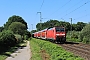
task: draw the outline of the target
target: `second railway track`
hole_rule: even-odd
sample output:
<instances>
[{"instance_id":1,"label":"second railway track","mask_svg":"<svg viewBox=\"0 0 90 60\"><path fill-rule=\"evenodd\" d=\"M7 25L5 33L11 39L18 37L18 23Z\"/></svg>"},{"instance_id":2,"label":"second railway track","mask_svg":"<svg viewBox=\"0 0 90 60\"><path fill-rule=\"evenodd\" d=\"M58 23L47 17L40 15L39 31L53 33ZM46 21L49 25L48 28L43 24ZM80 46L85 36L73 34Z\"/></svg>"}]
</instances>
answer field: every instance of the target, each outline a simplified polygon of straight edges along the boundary
<instances>
[{"instance_id":1,"label":"second railway track","mask_svg":"<svg viewBox=\"0 0 90 60\"><path fill-rule=\"evenodd\" d=\"M78 43L67 43L63 44L57 44L63 47L65 49L69 51L74 53L74 54L79 56L85 59L86 60L90 60L90 45Z\"/></svg>"}]
</instances>

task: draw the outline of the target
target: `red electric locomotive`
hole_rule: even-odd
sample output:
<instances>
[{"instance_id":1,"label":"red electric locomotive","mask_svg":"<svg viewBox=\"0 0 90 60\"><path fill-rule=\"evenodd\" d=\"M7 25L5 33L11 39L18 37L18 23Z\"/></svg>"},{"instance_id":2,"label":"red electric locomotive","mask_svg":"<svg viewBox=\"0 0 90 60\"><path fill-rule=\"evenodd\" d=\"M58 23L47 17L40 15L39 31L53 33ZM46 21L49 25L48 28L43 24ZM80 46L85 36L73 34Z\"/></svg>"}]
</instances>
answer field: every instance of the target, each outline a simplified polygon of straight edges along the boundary
<instances>
[{"instance_id":1,"label":"red electric locomotive","mask_svg":"<svg viewBox=\"0 0 90 60\"><path fill-rule=\"evenodd\" d=\"M56 42L65 42L66 40L66 35L65 28L63 27L54 27L47 30L47 39L49 39Z\"/></svg>"}]
</instances>

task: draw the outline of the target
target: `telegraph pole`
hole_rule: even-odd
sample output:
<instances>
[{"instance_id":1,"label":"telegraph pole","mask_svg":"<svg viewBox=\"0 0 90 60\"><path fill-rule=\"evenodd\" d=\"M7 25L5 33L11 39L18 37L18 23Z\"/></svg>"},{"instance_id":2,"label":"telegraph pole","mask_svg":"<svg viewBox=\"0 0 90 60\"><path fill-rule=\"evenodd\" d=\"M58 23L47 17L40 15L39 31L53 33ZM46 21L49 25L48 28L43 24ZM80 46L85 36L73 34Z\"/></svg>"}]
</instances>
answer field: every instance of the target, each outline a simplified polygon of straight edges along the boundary
<instances>
[{"instance_id":1,"label":"telegraph pole","mask_svg":"<svg viewBox=\"0 0 90 60\"><path fill-rule=\"evenodd\" d=\"M71 20L71 37L72 35L72 18L70 18Z\"/></svg>"},{"instance_id":2,"label":"telegraph pole","mask_svg":"<svg viewBox=\"0 0 90 60\"><path fill-rule=\"evenodd\" d=\"M40 31L42 27L41 22L42 24L42 17L41 12L36 12L40 14Z\"/></svg>"}]
</instances>

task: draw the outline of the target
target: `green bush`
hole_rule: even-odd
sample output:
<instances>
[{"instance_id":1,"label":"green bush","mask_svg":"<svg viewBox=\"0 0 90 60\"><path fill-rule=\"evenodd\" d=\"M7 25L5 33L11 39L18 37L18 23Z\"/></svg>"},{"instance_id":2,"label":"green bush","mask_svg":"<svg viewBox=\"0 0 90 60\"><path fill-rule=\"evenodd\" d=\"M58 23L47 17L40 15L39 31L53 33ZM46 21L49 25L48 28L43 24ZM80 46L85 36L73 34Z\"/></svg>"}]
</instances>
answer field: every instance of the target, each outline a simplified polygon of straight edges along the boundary
<instances>
[{"instance_id":1,"label":"green bush","mask_svg":"<svg viewBox=\"0 0 90 60\"><path fill-rule=\"evenodd\" d=\"M86 43L90 43L90 24L87 24L82 30L80 34L80 37L79 37L81 41L82 42Z\"/></svg>"},{"instance_id":2,"label":"green bush","mask_svg":"<svg viewBox=\"0 0 90 60\"><path fill-rule=\"evenodd\" d=\"M24 35L24 40L28 40L29 37L26 35Z\"/></svg>"},{"instance_id":3,"label":"green bush","mask_svg":"<svg viewBox=\"0 0 90 60\"><path fill-rule=\"evenodd\" d=\"M72 31L72 38L78 39L78 35L79 33L75 31Z\"/></svg>"},{"instance_id":4,"label":"green bush","mask_svg":"<svg viewBox=\"0 0 90 60\"><path fill-rule=\"evenodd\" d=\"M24 40L28 40L31 36L30 32L26 30L25 31L24 36Z\"/></svg>"},{"instance_id":5,"label":"green bush","mask_svg":"<svg viewBox=\"0 0 90 60\"><path fill-rule=\"evenodd\" d=\"M72 31L72 35L70 31L69 30L66 36L67 40L67 41L78 42L80 42L79 35L80 37L80 32L78 31Z\"/></svg>"},{"instance_id":6,"label":"green bush","mask_svg":"<svg viewBox=\"0 0 90 60\"><path fill-rule=\"evenodd\" d=\"M16 42L19 43L23 41L22 38L22 36L18 34L15 34Z\"/></svg>"},{"instance_id":7,"label":"green bush","mask_svg":"<svg viewBox=\"0 0 90 60\"><path fill-rule=\"evenodd\" d=\"M6 30L0 33L0 44L3 46L14 46L16 43L16 39L12 31L8 30L6 32Z\"/></svg>"}]
</instances>

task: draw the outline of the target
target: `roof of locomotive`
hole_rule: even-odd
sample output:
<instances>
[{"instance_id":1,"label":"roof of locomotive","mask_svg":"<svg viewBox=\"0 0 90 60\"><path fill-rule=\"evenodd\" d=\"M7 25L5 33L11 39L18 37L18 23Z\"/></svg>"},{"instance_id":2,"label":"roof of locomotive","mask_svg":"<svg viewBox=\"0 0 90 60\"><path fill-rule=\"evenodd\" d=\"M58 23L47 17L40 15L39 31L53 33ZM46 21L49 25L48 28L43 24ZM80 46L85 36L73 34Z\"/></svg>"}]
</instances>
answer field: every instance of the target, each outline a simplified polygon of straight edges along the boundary
<instances>
[{"instance_id":1,"label":"roof of locomotive","mask_svg":"<svg viewBox=\"0 0 90 60\"><path fill-rule=\"evenodd\" d=\"M44 31L46 31L48 28L41 30L41 32Z\"/></svg>"},{"instance_id":2,"label":"roof of locomotive","mask_svg":"<svg viewBox=\"0 0 90 60\"><path fill-rule=\"evenodd\" d=\"M54 28L66 28L62 26L55 26L53 27L49 27L48 29L50 30Z\"/></svg>"}]
</instances>

